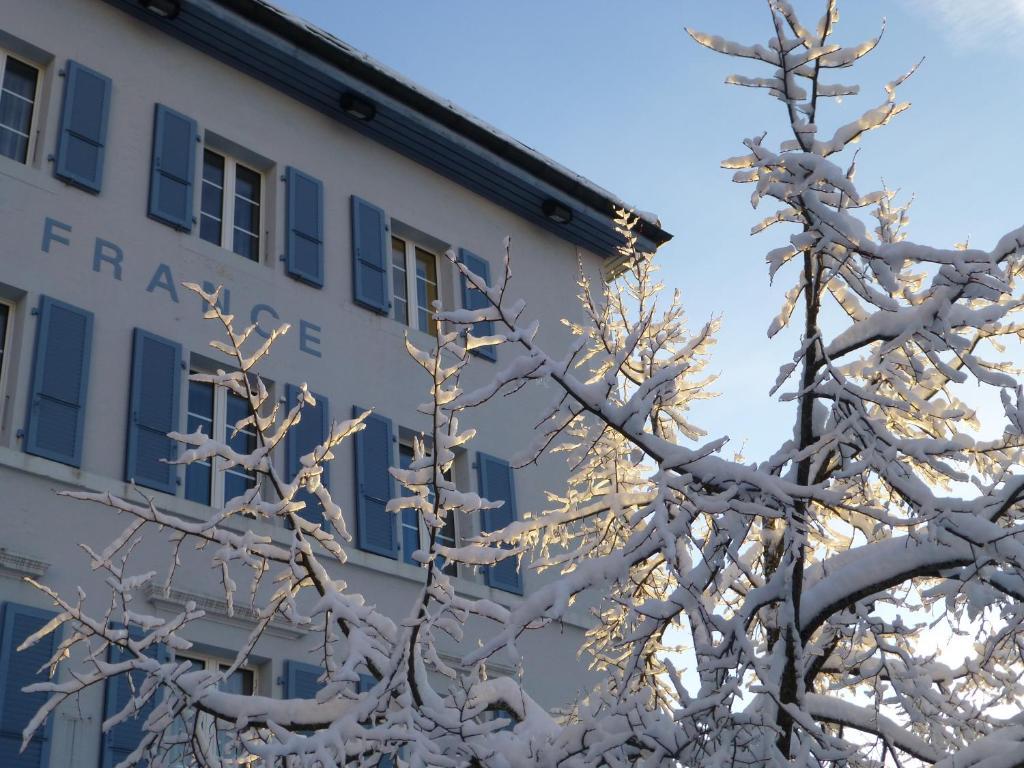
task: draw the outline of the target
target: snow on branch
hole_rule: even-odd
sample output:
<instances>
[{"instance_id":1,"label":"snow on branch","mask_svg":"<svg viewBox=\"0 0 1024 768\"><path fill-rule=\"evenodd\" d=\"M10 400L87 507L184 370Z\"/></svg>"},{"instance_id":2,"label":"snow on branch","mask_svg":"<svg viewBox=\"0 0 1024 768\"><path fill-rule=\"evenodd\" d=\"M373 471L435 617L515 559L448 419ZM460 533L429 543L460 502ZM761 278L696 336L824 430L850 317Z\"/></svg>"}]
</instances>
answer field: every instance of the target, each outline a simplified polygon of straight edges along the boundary
<instances>
[{"instance_id":1,"label":"snow on branch","mask_svg":"<svg viewBox=\"0 0 1024 768\"><path fill-rule=\"evenodd\" d=\"M788 363L759 382L790 408L793 420L772 454L752 460L728 452L729 438L692 421L692 406L714 395L710 360L719 320L688 326L680 293L664 290L654 258L638 249L635 214L618 211L623 271L607 284L593 281L594 264L580 261L579 310L563 321L562 336L541 328L513 281L511 240L492 285L449 253L457 274L483 298L481 309L435 307L433 348L406 343L429 395L419 408L431 427L413 440L411 462L391 470L401 489L385 514L414 512L425 535L414 555L422 583L403 616L386 616L342 580L349 539L342 510L320 479L339 446L366 426L367 414L336 424L291 474L278 466L283 441L317 403L304 385L292 403L276 402L258 370L285 326L258 340L218 309L216 292L197 291L225 339L213 344L232 364L196 379L245 399L249 412L235 426L255 433L255 448L245 453L202 432L175 435L182 463L208 462L252 475L254 487L195 522L169 511L139 488L130 500L78 490L67 495L106 506L127 520L120 536L82 549L89 566L103 575L106 594L62 596L39 584L60 612L29 644L60 627L64 635L51 665L72 670L36 687L51 694L26 737L64 700L127 675L134 695L103 727L145 714L143 739L126 763L202 766L239 759L298 768L379 765L383 755L403 766L601 768L628 766L856 768L1023 766L1024 645L1024 397L1010 346L1023 338L1021 282L1024 227L1014 227L989 248L922 245L908 239L908 205L889 187L861 190L849 148L905 111L893 80L881 105L831 124L832 113L858 86L822 81L874 51L881 37L850 45L837 42L838 6L829 0L817 25L803 24L790 2L771 0L767 42L751 46L688 30L698 45L762 69L728 82L768 91L783 104L789 135L773 146L765 133L743 141L745 153L723 161L737 183L751 184L753 206L776 206L751 227L762 236L791 231L767 250L769 280L790 280L784 306L768 328L777 344L790 324L801 335ZM176 586L182 553L192 548L217 573L227 610L242 600L256 624L229 669L243 665L271 620L316 638L321 691L309 700L241 696L220 690L225 672L197 672L175 659L203 612L190 603L171 617L147 614L142 596ZM549 404L516 415L536 425L532 444L518 447L517 467L564 461L567 482L537 495L545 501L503 526L452 542L444 531L454 516L480 516L502 505L460 485L451 468L477 435L464 417L467 409L536 402L525 390ZM585 694L560 713L546 712L522 684L536 660L520 654L524 636L583 614L590 622L578 649L591 674ZM526 588L522 597L471 596L451 573L516 567ZM944 628L965 656L949 664L932 638ZM151 538L166 550L165 569L137 554ZM499 349L498 364L469 354L482 345ZM282 536L257 533L252 521L276 525ZM323 508L322 524L302 514L312 502ZM495 674L509 660L524 676ZM481 371L464 390L463 374L472 365ZM225 733L238 752L221 754ZM458 661L440 648L462 648ZM464 644L468 626L481 638Z\"/></svg>"}]
</instances>

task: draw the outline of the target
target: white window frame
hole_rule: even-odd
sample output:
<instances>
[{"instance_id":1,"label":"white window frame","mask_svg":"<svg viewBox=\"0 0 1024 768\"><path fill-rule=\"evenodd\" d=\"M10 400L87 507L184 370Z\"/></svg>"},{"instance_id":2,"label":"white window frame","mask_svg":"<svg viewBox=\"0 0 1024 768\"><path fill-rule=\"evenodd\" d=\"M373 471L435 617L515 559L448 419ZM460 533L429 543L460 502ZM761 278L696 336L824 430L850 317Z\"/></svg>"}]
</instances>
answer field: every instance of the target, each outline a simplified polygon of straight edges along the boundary
<instances>
[{"instance_id":1,"label":"white window frame","mask_svg":"<svg viewBox=\"0 0 1024 768\"><path fill-rule=\"evenodd\" d=\"M36 62L0 46L0 90L6 73L8 59L12 57L36 70L37 74L35 90L33 97L33 108L29 126L28 144L24 163L0 154L0 160L13 162L20 165L29 166L33 165L35 158L37 132L40 108L40 97L44 72L44 68Z\"/></svg>"},{"instance_id":2,"label":"white window frame","mask_svg":"<svg viewBox=\"0 0 1024 768\"><path fill-rule=\"evenodd\" d=\"M226 420L228 390L224 387L209 384L213 389L212 439L220 443L226 443L229 431ZM224 496L225 486L224 477L227 472L238 471L237 466L229 470L224 468L226 461L217 455L211 459L211 474L210 507L222 506L227 500ZM195 373L204 374L209 372L199 368L192 367L190 371L190 376ZM186 391L185 401L186 421L189 414L188 405L188 392Z\"/></svg>"},{"instance_id":3,"label":"white window frame","mask_svg":"<svg viewBox=\"0 0 1024 768\"><path fill-rule=\"evenodd\" d=\"M234 252L234 234L235 194L237 186L237 169L239 165L260 177L260 193L258 203L260 214L258 232L254 233L258 239L257 258L252 262L262 264L264 260L265 240L264 232L265 228L267 174L248 163L240 161L229 153L204 143L201 161L199 208L199 225L196 229L196 234L200 237L203 213L202 206L202 196L203 186L207 183L203 174L205 167L205 152L208 151L224 159L224 183L222 189L221 241L219 245L210 244L228 251L234 256L238 256L249 262L249 259Z\"/></svg>"},{"instance_id":4,"label":"white window frame","mask_svg":"<svg viewBox=\"0 0 1024 768\"><path fill-rule=\"evenodd\" d=\"M175 661L189 660L203 663L205 671L219 671L220 665L230 667L234 660L210 654L189 650L176 653L174 657ZM259 669L255 666L242 664L237 669L252 673L252 685L253 695L258 695L259 689Z\"/></svg>"},{"instance_id":5,"label":"white window frame","mask_svg":"<svg viewBox=\"0 0 1024 768\"><path fill-rule=\"evenodd\" d=\"M416 253L418 249L433 257L437 298L441 299L441 277L440 258L434 249L412 238L392 233L391 238L403 241L405 246L407 321L406 326L432 336L436 335L434 326L426 330L420 327L418 323L419 308L418 301L416 263ZM393 265L391 261L391 241L389 241L389 277L393 277ZM390 301L395 304L395 291L392 285ZM433 308L427 308L432 314ZM400 321L392 315L396 322Z\"/></svg>"},{"instance_id":6,"label":"white window frame","mask_svg":"<svg viewBox=\"0 0 1024 768\"><path fill-rule=\"evenodd\" d=\"M218 672L221 665L230 666L234 660L205 653L190 650L174 654L174 659L177 663L185 660L203 663L203 670L208 671ZM260 676L258 667L242 664L237 669L248 672L252 675L252 696L259 695ZM209 718L212 725L213 717L207 714L205 716ZM256 762L254 766L262 766L263 762Z\"/></svg>"}]
</instances>

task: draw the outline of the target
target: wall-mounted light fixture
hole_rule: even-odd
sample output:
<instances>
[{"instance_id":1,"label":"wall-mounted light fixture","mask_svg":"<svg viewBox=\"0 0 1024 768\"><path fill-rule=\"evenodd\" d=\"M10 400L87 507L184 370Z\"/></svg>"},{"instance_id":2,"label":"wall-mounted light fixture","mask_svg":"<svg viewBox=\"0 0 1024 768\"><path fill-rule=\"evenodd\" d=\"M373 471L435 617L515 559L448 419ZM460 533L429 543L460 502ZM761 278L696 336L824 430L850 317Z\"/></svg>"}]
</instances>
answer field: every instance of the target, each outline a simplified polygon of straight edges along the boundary
<instances>
[{"instance_id":1,"label":"wall-mounted light fixture","mask_svg":"<svg viewBox=\"0 0 1024 768\"><path fill-rule=\"evenodd\" d=\"M148 11L154 14L167 19L173 19L180 13L181 7L180 0L139 0L139 5Z\"/></svg>"},{"instance_id":2,"label":"wall-mounted light fixture","mask_svg":"<svg viewBox=\"0 0 1024 768\"><path fill-rule=\"evenodd\" d=\"M549 219L560 224L567 224L571 222L573 217L572 211L564 204L552 198L544 199L541 207L544 215Z\"/></svg>"},{"instance_id":3,"label":"wall-mounted light fixture","mask_svg":"<svg viewBox=\"0 0 1024 768\"><path fill-rule=\"evenodd\" d=\"M376 107L371 101L352 91L346 91L340 96L339 103L344 112L353 118L362 121L368 121L374 119L376 112Z\"/></svg>"}]
</instances>

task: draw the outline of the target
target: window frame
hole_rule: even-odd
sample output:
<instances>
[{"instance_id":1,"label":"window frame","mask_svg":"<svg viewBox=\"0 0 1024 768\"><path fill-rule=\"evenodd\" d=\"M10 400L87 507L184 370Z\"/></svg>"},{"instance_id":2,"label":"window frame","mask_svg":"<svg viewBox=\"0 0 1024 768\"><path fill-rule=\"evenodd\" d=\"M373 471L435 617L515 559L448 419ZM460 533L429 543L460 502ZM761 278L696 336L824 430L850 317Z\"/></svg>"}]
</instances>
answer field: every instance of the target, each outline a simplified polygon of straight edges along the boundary
<instances>
[{"instance_id":1,"label":"window frame","mask_svg":"<svg viewBox=\"0 0 1024 768\"><path fill-rule=\"evenodd\" d=\"M240 160L230 153L204 141L200 158L199 211L196 233L200 240L256 264L263 264L266 247L265 226L268 173ZM237 182L237 172L239 166L257 176L260 181L259 199L257 203L259 210L259 219L257 231L249 234L258 237L256 259L251 259L234 251L234 223ZM205 156L207 152L217 155L223 160L223 176L220 230L220 243L213 243L202 237L203 205L203 192L207 181L205 177Z\"/></svg>"},{"instance_id":2,"label":"window frame","mask_svg":"<svg viewBox=\"0 0 1024 768\"><path fill-rule=\"evenodd\" d=\"M221 666L230 667L234 661L225 657L190 649L186 652L174 652L172 660L177 663L185 661L202 664L202 671L211 672L219 672ZM258 665L244 664L238 666L237 671L248 672L251 676L251 691L250 696L260 696L260 673ZM216 730L216 718L209 714L201 712L198 716L208 718L217 733L222 733ZM180 721L176 717L169 727L173 730ZM223 733L230 734L230 730Z\"/></svg>"},{"instance_id":3,"label":"window frame","mask_svg":"<svg viewBox=\"0 0 1024 768\"><path fill-rule=\"evenodd\" d=\"M37 74L32 104L32 113L29 124L28 139L26 150L26 157L24 162L0 154L0 159L28 167L34 165L38 132L38 125L42 87L43 87L44 71L43 66L7 48L0 46L0 90L6 73L8 60L12 57L23 64L36 70Z\"/></svg>"},{"instance_id":4,"label":"window frame","mask_svg":"<svg viewBox=\"0 0 1024 768\"><path fill-rule=\"evenodd\" d=\"M390 299L392 308L389 314L394 321L436 338L436 325L431 322L426 330L419 325L418 276L416 268L418 250L433 258L436 300L441 299L441 263L439 254L432 248L414 238L399 234L395 234L392 230L390 234L389 249L389 281L391 285ZM396 294L394 282L395 265L393 259L395 240L401 241L404 245L405 266L406 312L406 319L404 323L397 316L398 298ZM433 313L432 308L427 307L428 312Z\"/></svg>"},{"instance_id":5,"label":"window frame","mask_svg":"<svg viewBox=\"0 0 1024 768\"><path fill-rule=\"evenodd\" d=\"M411 553L407 552L404 546L404 531L413 527L406 523L404 513L409 509L403 509L397 522L399 547L399 559L405 564L420 567L420 563L409 559ZM425 549L429 544L429 533L421 515L417 514L418 544L417 549ZM451 521L453 537L451 547L457 547L460 540L460 528L458 517L453 510L449 510L449 517L446 519ZM398 441L397 455L399 467L402 466L403 451L412 452L413 446L412 439L401 436ZM461 575L458 562L447 562L441 568L442 572L450 578L457 578ZM449 481L455 476L456 470L454 462L459 460L457 455L447 474ZM405 495L405 487L395 481L399 487L399 492Z\"/></svg>"},{"instance_id":6,"label":"window frame","mask_svg":"<svg viewBox=\"0 0 1024 768\"><path fill-rule=\"evenodd\" d=\"M0 308L5 309L7 313L6 324L4 328L4 332L0 337L0 426L2 426L5 413L8 373L11 364L10 359L11 347L13 336L13 327L15 320L16 304L8 299L0 298Z\"/></svg>"},{"instance_id":7,"label":"window frame","mask_svg":"<svg viewBox=\"0 0 1024 768\"><path fill-rule=\"evenodd\" d=\"M202 663L204 671L220 672L220 667L230 667L233 663L231 659L190 649L186 651L174 653L173 661L180 662L185 660ZM248 672L252 678L252 695L259 695L260 676L258 666L249 664L243 664L238 667L239 671Z\"/></svg>"},{"instance_id":8,"label":"window frame","mask_svg":"<svg viewBox=\"0 0 1024 768\"><path fill-rule=\"evenodd\" d=\"M188 420L192 413L189 408L189 389L193 383L199 383L213 388L212 418L211 439L226 444L229 436L229 427L227 423L227 408L229 393L226 387L219 386L205 382L195 382L190 378L195 374L208 374L200 367L190 366L184 399L186 430ZM210 459L211 474L210 485L210 500L207 506L214 507L223 506L229 499L225 497L225 475L231 472L246 475L236 467L229 469L219 465L226 461L217 455ZM187 501L202 505L202 502L188 498L188 470L191 465L186 465L183 481L182 497ZM254 439L257 434L253 432ZM258 482L258 478L253 481Z\"/></svg>"}]
</instances>

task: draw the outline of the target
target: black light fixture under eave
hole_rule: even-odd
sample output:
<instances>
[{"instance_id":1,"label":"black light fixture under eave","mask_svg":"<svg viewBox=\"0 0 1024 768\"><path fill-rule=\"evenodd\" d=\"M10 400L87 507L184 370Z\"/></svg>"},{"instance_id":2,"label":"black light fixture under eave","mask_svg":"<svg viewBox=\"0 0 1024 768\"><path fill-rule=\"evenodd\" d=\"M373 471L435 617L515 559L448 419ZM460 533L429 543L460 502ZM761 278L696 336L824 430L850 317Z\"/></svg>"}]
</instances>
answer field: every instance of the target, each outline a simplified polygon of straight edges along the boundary
<instances>
[{"instance_id":1,"label":"black light fixture under eave","mask_svg":"<svg viewBox=\"0 0 1024 768\"><path fill-rule=\"evenodd\" d=\"M376 112L376 107L372 102L353 91L347 91L341 94L339 101L341 108L352 118L362 121L368 121L374 119Z\"/></svg>"},{"instance_id":2,"label":"black light fixture under eave","mask_svg":"<svg viewBox=\"0 0 1024 768\"><path fill-rule=\"evenodd\" d=\"M140 6L155 15L168 19L174 19L180 12L181 8L181 4L180 0L138 0Z\"/></svg>"},{"instance_id":3,"label":"black light fixture under eave","mask_svg":"<svg viewBox=\"0 0 1024 768\"><path fill-rule=\"evenodd\" d=\"M567 224L571 222L573 217L572 211L564 204L553 198L546 198L542 204L542 213L549 219L560 224Z\"/></svg>"}]
</instances>

